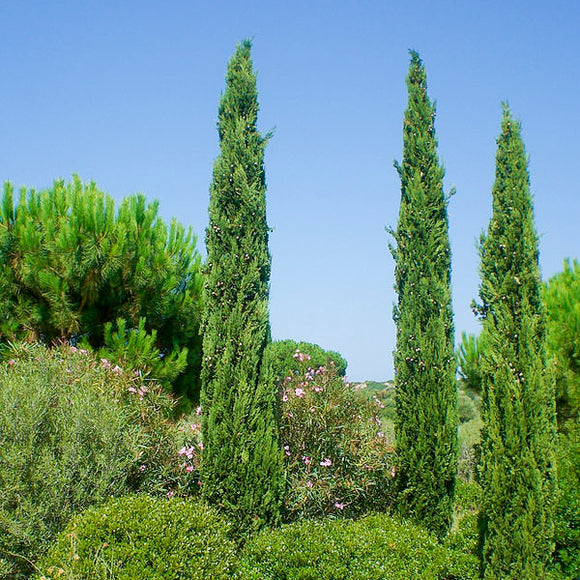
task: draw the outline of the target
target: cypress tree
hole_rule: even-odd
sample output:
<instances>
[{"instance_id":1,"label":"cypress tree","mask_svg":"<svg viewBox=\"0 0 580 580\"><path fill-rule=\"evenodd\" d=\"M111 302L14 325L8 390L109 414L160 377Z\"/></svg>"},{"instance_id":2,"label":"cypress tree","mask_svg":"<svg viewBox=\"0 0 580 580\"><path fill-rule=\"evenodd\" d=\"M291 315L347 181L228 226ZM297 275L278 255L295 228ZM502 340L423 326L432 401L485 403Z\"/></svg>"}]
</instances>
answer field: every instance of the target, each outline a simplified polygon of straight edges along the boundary
<instances>
[{"instance_id":1,"label":"cypress tree","mask_svg":"<svg viewBox=\"0 0 580 580\"><path fill-rule=\"evenodd\" d=\"M411 62L407 79L408 107L405 113L403 134L404 146L402 165L395 163L401 182L401 203L397 230L391 232L396 242L396 249L391 248L396 262L395 280L398 302L394 310L394 318L397 328L397 346L394 355L397 415L395 424L399 464L397 477L398 503L403 514L420 521L441 537L448 531L451 520L457 464L457 397L455 375L454 336L450 285L451 269L448 233L447 199L443 191L444 170L438 160L437 143L434 126L435 108L428 97L425 69L417 53L411 51Z\"/></svg>"},{"instance_id":2,"label":"cypress tree","mask_svg":"<svg viewBox=\"0 0 580 580\"><path fill-rule=\"evenodd\" d=\"M204 450L202 460L203 493L207 500L220 506L243 531L279 521L283 488L282 456L279 448L276 412L277 395L273 377L267 376L269 365L263 364L263 353L270 340L268 302L270 267L265 195L266 189L263 159L266 140L256 129L258 108L256 80L252 67L250 41L244 41L238 47L228 66L225 91L220 102L218 124L220 154L215 163L210 191L209 226L206 233L207 259L204 284L205 306L202 371L202 394Z\"/></svg>"},{"instance_id":3,"label":"cypress tree","mask_svg":"<svg viewBox=\"0 0 580 580\"><path fill-rule=\"evenodd\" d=\"M545 567L553 547L553 513L555 482L554 457L555 425L555 401L553 380L546 369L546 314L541 298L541 287L538 260L538 239L535 231L527 161L519 124L505 105L497 149L492 218L480 244L481 266L480 306L476 307L482 317L485 347L482 359L483 423L479 472L483 491L481 519L483 572L485 578L537 579L546 577Z\"/></svg>"}]
</instances>

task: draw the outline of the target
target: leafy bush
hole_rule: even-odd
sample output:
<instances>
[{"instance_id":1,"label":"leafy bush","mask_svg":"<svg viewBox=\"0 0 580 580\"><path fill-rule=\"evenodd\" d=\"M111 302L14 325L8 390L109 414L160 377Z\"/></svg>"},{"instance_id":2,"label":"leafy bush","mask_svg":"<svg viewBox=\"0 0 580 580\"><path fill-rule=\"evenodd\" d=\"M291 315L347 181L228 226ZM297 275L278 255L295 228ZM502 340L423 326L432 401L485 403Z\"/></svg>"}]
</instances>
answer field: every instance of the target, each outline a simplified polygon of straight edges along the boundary
<instances>
[{"instance_id":1,"label":"leafy bush","mask_svg":"<svg viewBox=\"0 0 580 580\"><path fill-rule=\"evenodd\" d=\"M246 545L242 558L241 577L245 580L379 580L439 579L478 578L477 558L453 550L439 543L435 537L425 530L401 519L384 514L366 516L358 521L340 520L313 520L297 522L272 531L264 531Z\"/></svg>"},{"instance_id":2,"label":"leafy bush","mask_svg":"<svg viewBox=\"0 0 580 580\"><path fill-rule=\"evenodd\" d=\"M74 513L115 495L138 489L146 489L162 493L182 477L173 429L166 418L172 414L173 401L155 382L144 382L138 374L125 372L105 359L97 360L89 351L65 345L50 350L42 346L21 344L7 352L8 360L0 365L0 510L0 577L15 579L27 576L36 557L41 554Z\"/></svg>"},{"instance_id":3,"label":"leafy bush","mask_svg":"<svg viewBox=\"0 0 580 580\"><path fill-rule=\"evenodd\" d=\"M311 360L308 354L297 351L294 356L299 372L288 377L283 383L280 438L285 452L288 487L286 501L288 518L320 516L328 513L351 515L374 508L383 509L389 502L393 475L393 450L380 428L380 422L376 414L377 406L366 401L340 377L332 364L315 369L310 366Z\"/></svg>"},{"instance_id":4,"label":"leafy bush","mask_svg":"<svg viewBox=\"0 0 580 580\"><path fill-rule=\"evenodd\" d=\"M344 376L346 372L347 362L338 352L324 350L318 345L305 342L297 342L290 340L283 340L270 343L267 348L267 358L272 368L273 375L279 383L287 377L301 372L301 367L298 360L294 356L297 351L310 354L310 366L316 368L327 365L331 360L335 368L336 372L339 376Z\"/></svg>"},{"instance_id":5,"label":"leafy bush","mask_svg":"<svg viewBox=\"0 0 580 580\"><path fill-rule=\"evenodd\" d=\"M230 579L236 562L236 546L228 537L230 526L213 509L192 500L155 498L139 495L115 499L100 507L92 508L74 518L39 564L40 574L34 578L46 580L73 579L162 580L187 579L191 580Z\"/></svg>"}]
</instances>

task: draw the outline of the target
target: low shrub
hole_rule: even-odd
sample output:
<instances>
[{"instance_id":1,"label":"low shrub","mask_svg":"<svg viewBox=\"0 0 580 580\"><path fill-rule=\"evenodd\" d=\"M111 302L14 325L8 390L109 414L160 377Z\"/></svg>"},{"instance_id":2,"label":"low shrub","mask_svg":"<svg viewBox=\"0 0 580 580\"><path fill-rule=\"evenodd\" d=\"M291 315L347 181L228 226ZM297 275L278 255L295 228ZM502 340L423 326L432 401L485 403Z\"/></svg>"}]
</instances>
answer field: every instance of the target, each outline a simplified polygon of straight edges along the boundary
<instances>
[{"instance_id":1,"label":"low shrub","mask_svg":"<svg viewBox=\"0 0 580 580\"><path fill-rule=\"evenodd\" d=\"M359 580L460 579L478 578L477 561L475 557L457 552L439 543L436 538L427 531L408 522L385 514L367 516L357 521L341 520L318 520L302 521L287 525L278 530L264 531L247 544L243 553L240 576L245 580Z\"/></svg>"},{"instance_id":2,"label":"low shrub","mask_svg":"<svg viewBox=\"0 0 580 580\"><path fill-rule=\"evenodd\" d=\"M2 450L0 465L0 578L27 578L37 557L42 554L74 513L118 495L141 489L164 494L182 476L173 428L167 419L172 413L173 401L155 382L144 382L138 373L127 372L104 359L98 360L89 351L65 345L52 349L37 345L19 344L5 353L8 359L0 364L0 446Z\"/></svg>"},{"instance_id":3,"label":"low shrub","mask_svg":"<svg viewBox=\"0 0 580 580\"><path fill-rule=\"evenodd\" d=\"M92 508L74 518L66 529L58 537L46 556L39 563L40 573L34 577L38 580L80 580L85 578L127 580L173 580L177 578L185 580L230 579L237 561L235 544L228 537L230 526L212 509L194 500L153 498L144 494L115 499L100 507Z\"/></svg>"},{"instance_id":4,"label":"low shrub","mask_svg":"<svg viewBox=\"0 0 580 580\"><path fill-rule=\"evenodd\" d=\"M290 520L300 517L314 517L330 514L351 516L373 509L381 510L389 505L392 481L394 476L393 459L394 451L381 428L376 412L378 405L366 401L339 376L333 364L312 369L309 354L296 351L295 358L300 372L288 377L283 383L282 394L280 439L284 450L288 486L286 498L286 511Z\"/></svg>"}]
</instances>

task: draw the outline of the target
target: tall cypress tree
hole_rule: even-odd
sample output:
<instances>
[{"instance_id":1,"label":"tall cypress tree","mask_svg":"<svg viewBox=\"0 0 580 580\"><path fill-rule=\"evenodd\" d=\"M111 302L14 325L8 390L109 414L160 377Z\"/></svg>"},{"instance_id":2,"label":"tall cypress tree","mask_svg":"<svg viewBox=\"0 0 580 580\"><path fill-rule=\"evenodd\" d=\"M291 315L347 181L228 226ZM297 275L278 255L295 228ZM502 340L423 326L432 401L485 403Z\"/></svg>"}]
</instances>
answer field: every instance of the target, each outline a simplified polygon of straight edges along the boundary
<instances>
[{"instance_id":1,"label":"tall cypress tree","mask_svg":"<svg viewBox=\"0 0 580 580\"><path fill-rule=\"evenodd\" d=\"M276 420L276 388L263 363L263 352L270 339L268 303L270 267L265 194L266 188L263 158L266 139L256 129L258 108L256 80L252 67L250 41L244 41L238 47L228 66L225 91L220 102L218 126L221 152L215 163L210 191L209 226L206 233L207 261L205 268L205 305L202 374L203 441L204 447L202 466L204 496L211 502L220 506L236 522L239 531L279 521L283 488L283 471Z\"/></svg>"},{"instance_id":2,"label":"tall cypress tree","mask_svg":"<svg viewBox=\"0 0 580 580\"><path fill-rule=\"evenodd\" d=\"M457 399L455 375L454 336L450 283L451 271L447 210L447 199L443 191L444 168L439 163L434 125L435 109L428 96L425 69L417 53L412 52L408 79L408 106L404 118L404 148L402 165L394 163L401 180L401 203L397 230L391 232L396 242L396 249L391 248L396 262L395 278L398 303L393 313L397 328L397 347L394 354L397 416L395 425L399 463L397 481L400 508L403 514L421 521L441 537L450 527L457 463Z\"/></svg>"},{"instance_id":3,"label":"tall cypress tree","mask_svg":"<svg viewBox=\"0 0 580 580\"><path fill-rule=\"evenodd\" d=\"M519 123L513 119L505 105L497 150L492 219L480 245L481 262L480 313L483 319L484 348L482 365L483 417L480 469L483 498L481 522L484 578L536 579L545 577L545 567L553 546L553 507L555 483L554 458L555 424L555 402L553 381L546 369L546 315L542 301L538 257L538 239L535 231L527 161Z\"/></svg>"}]
</instances>

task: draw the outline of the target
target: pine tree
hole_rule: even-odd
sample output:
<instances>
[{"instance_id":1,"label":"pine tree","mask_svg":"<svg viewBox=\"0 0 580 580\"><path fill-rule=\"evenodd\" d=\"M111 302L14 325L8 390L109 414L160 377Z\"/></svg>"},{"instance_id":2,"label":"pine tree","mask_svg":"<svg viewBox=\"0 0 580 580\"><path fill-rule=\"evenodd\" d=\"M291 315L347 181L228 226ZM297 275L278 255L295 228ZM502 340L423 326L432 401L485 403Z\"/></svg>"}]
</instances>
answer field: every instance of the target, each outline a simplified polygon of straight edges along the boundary
<instances>
[{"instance_id":1,"label":"pine tree","mask_svg":"<svg viewBox=\"0 0 580 580\"><path fill-rule=\"evenodd\" d=\"M546 368L546 314L541 298L541 287L538 262L538 239L535 231L527 161L519 123L513 119L506 105L497 148L492 218L480 244L481 264L480 304L478 311L482 317L485 347L482 359L483 423L479 472L483 493L481 518L482 540L482 563L485 578L530 580L546 577L545 567L553 547L555 408L554 383Z\"/></svg>"},{"instance_id":2,"label":"pine tree","mask_svg":"<svg viewBox=\"0 0 580 580\"><path fill-rule=\"evenodd\" d=\"M411 52L410 70L407 78L408 106L404 118L404 148L402 165L395 164L401 180L401 201L397 232L391 232L396 242L396 249L391 248L396 262L395 278L398 303L393 313L397 328L397 347L394 354L397 416L395 425L399 463L397 479L398 503L403 514L422 522L441 537L448 531L451 521L457 463L457 394L455 376L454 337L450 283L451 269L448 233L447 199L443 191L444 170L438 161L437 142L434 127L435 107L428 98L425 69L417 53Z\"/></svg>"},{"instance_id":3,"label":"pine tree","mask_svg":"<svg viewBox=\"0 0 580 580\"><path fill-rule=\"evenodd\" d=\"M215 163L210 191L209 226L206 233L207 259L205 270L205 308L202 371L202 394L204 451L202 460L203 494L210 502L219 505L236 523L239 531L243 531L279 521L283 484L282 457L279 446L276 413L277 395L273 376L267 376L269 365L263 363L264 349L270 341L268 302L270 267L265 194L266 188L263 158L266 140L256 129L258 108L256 82L251 59L251 43L246 41L239 45L228 66L225 92L220 101L218 127L220 142L220 154Z\"/></svg>"},{"instance_id":4,"label":"pine tree","mask_svg":"<svg viewBox=\"0 0 580 580\"><path fill-rule=\"evenodd\" d=\"M98 189L95 183L83 184L77 175L71 182L56 181L50 189L40 191L21 189L18 201L14 203L12 186L6 182L0 206L0 341L5 342L26 338L50 344L56 340L83 341L96 350L106 345L106 325L121 322L137 352L143 347L159 355L155 361L155 371L163 369L156 379L168 378L177 395L198 401L201 348L199 333L201 313L201 258L196 249L196 236L173 219L169 228L158 216L158 201L148 203L143 195L128 196L116 211L114 199ZM129 366L140 362L125 350L122 357ZM180 360L179 369L168 361L174 361ZM155 339L147 346L154 333Z\"/></svg>"}]
</instances>

